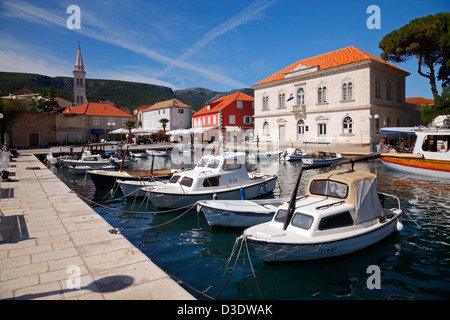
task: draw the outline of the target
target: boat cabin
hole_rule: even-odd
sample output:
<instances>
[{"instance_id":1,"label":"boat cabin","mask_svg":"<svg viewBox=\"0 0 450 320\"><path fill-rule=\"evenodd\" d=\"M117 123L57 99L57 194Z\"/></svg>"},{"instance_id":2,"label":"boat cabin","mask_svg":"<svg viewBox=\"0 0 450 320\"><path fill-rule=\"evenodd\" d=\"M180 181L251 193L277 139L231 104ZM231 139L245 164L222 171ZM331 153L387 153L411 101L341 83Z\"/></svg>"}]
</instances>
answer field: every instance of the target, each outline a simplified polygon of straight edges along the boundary
<instances>
[{"instance_id":1,"label":"boat cabin","mask_svg":"<svg viewBox=\"0 0 450 320\"><path fill-rule=\"evenodd\" d=\"M217 156L211 155L202 157L194 169L175 174L172 177L169 181L167 186L178 184L183 189L187 188L190 190L203 190L212 188L238 185L244 181L248 182L250 178L245 167L244 157L239 154L232 154L224 156Z\"/></svg>"},{"instance_id":2,"label":"boat cabin","mask_svg":"<svg viewBox=\"0 0 450 320\"><path fill-rule=\"evenodd\" d=\"M345 228L352 230L359 225L366 226L377 223L379 218L384 216L383 210L377 192L376 175L368 172L360 171L337 170L313 176L309 183L305 196L296 201L296 208L287 230L307 236L315 236L328 235L343 232ZM273 222L283 225L285 220L288 207L287 203L279 209L274 217Z\"/></svg>"}]
</instances>

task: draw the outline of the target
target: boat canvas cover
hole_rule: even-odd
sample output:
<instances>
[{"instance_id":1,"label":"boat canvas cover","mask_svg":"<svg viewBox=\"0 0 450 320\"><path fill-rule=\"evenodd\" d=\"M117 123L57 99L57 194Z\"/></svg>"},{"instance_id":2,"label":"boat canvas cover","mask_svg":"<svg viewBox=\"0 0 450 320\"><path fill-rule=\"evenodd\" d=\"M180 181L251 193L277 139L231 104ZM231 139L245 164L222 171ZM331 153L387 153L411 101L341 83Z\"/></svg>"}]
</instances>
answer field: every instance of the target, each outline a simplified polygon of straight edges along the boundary
<instances>
[{"instance_id":1,"label":"boat canvas cover","mask_svg":"<svg viewBox=\"0 0 450 320\"><path fill-rule=\"evenodd\" d=\"M345 198L341 197L336 198L340 200L344 199L344 200L355 208L355 215L354 219L356 224L358 224L378 218L383 215L383 211L377 192L377 182L376 175L369 172L360 171L336 170L331 172L316 175L312 177L309 183L306 195L313 196L318 196L317 192L311 193L311 184L316 180L328 180L340 182L346 184L348 188L347 196ZM333 198L330 192L324 192L329 198Z\"/></svg>"}]
</instances>

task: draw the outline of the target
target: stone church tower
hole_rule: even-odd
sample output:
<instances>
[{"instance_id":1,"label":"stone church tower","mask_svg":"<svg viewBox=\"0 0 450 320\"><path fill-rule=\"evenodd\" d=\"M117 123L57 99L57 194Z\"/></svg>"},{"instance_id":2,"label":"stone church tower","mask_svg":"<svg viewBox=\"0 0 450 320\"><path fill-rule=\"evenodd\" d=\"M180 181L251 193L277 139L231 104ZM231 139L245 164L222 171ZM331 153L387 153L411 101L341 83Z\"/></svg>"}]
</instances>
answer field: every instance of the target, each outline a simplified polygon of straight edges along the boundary
<instances>
[{"instance_id":1,"label":"stone church tower","mask_svg":"<svg viewBox=\"0 0 450 320\"><path fill-rule=\"evenodd\" d=\"M86 94L85 77L86 73L84 69L84 65L81 53L80 45L79 44L76 60L75 67L73 71L74 77L74 104L78 106L83 104L87 102L86 98Z\"/></svg>"}]
</instances>

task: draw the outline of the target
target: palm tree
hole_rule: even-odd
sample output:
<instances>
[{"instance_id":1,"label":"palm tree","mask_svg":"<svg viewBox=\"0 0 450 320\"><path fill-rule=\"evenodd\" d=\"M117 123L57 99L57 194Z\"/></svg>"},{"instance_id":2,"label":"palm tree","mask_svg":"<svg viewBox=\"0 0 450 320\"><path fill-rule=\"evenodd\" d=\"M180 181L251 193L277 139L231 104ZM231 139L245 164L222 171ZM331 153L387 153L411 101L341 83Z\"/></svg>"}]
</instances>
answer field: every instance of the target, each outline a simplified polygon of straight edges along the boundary
<instances>
[{"instance_id":1,"label":"palm tree","mask_svg":"<svg viewBox=\"0 0 450 320\"><path fill-rule=\"evenodd\" d=\"M162 125L164 132L164 138L165 140L165 135L167 123L169 122L169 120L165 118L160 119L159 121Z\"/></svg>"},{"instance_id":2,"label":"palm tree","mask_svg":"<svg viewBox=\"0 0 450 320\"><path fill-rule=\"evenodd\" d=\"M131 129L135 127L136 125L136 121L134 120L127 120L124 124L127 128L128 126L129 132L129 141L131 141L132 134Z\"/></svg>"}]
</instances>

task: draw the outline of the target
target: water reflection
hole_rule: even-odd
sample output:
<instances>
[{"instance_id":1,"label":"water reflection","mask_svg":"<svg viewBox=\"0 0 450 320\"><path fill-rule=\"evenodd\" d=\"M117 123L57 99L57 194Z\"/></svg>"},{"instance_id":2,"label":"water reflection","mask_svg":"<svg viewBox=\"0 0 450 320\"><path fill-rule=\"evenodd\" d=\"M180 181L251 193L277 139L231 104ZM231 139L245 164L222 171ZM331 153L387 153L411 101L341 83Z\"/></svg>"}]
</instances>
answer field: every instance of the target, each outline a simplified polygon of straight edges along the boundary
<instances>
[{"instance_id":1,"label":"water reflection","mask_svg":"<svg viewBox=\"0 0 450 320\"><path fill-rule=\"evenodd\" d=\"M448 181L408 175L387 169L378 160L355 164L355 169L366 170L378 174L378 187L380 191L397 195L401 200L402 209L406 212L403 233L393 235L367 249L344 256L325 260L269 266L262 263L250 248L250 258L255 271L258 285L264 299L447 299L450 295L450 263L449 259L450 217L450 186ZM71 188L82 196L101 205L93 205L94 209L98 212L114 227L120 228L127 238L162 268L199 290L203 290L220 281L226 272L226 280L231 271L231 267L225 270L224 263L230 256L232 247L243 230L211 230L202 214L192 210L188 212L183 211L159 212L148 202L133 202L118 198L112 200L107 190L96 190L88 177L72 176L62 169L55 169L55 173ZM227 286L216 286L207 291L209 296L216 296L220 293L220 299L261 299L258 288L252 275L247 255L244 260L242 256L233 270L232 276ZM301 162L276 163L279 179L272 196L289 197L296 180ZM372 264L381 268L381 289L368 289L366 283L368 278L367 269ZM330 169L304 171L299 193L304 193L310 177L315 174L325 172ZM172 168L170 158L155 158L155 168ZM248 170L273 170L274 166L268 162L250 165ZM151 160L139 160L133 163L134 168L150 168ZM396 200L387 199L385 204L396 206ZM199 299L206 298L200 294L192 292Z\"/></svg>"}]
</instances>

